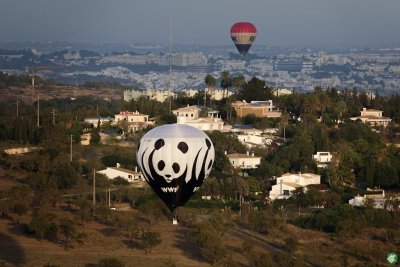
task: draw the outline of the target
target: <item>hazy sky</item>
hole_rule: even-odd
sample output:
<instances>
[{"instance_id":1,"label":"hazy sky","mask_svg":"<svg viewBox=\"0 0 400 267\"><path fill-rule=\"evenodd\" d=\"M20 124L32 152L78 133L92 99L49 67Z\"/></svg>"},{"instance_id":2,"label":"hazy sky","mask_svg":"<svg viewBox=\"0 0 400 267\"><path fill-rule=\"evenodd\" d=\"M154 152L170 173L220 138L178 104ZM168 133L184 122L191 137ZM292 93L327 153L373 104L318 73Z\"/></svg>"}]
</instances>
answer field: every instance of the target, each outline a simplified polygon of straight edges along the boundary
<instances>
[{"instance_id":1,"label":"hazy sky","mask_svg":"<svg viewBox=\"0 0 400 267\"><path fill-rule=\"evenodd\" d=\"M371 46L400 44L400 0L62 0L0 0L0 41L47 41L100 42L110 43L118 42L153 43L167 44L169 39L169 18L172 18L173 43L222 45L230 44L229 30L233 23L239 21L249 21L256 25L258 32L256 44L285 46L290 45L326 45L335 44Z\"/></svg>"}]
</instances>

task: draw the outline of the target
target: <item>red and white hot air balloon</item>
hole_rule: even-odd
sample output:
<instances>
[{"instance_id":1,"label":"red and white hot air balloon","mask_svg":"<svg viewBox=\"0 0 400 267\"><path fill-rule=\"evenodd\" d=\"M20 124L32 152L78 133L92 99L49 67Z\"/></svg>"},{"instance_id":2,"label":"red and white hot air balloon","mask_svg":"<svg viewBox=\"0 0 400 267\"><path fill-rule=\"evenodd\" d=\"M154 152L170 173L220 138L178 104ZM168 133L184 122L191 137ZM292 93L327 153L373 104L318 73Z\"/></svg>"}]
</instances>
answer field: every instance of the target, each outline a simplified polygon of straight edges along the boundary
<instances>
[{"instance_id":1,"label":"red and white hot air balloon","mask_svg":"<svg viewBox=\"0 0 400 267\"><path fill-rule=\"evenodd\" d=\"M238 50L240 54L244 57L248 52L252 44L255 40L257 33L256 27L251 23L249 22L238 22L234 24L233 24L230 31L231 38Z\"/></svg>"}]
</instances>

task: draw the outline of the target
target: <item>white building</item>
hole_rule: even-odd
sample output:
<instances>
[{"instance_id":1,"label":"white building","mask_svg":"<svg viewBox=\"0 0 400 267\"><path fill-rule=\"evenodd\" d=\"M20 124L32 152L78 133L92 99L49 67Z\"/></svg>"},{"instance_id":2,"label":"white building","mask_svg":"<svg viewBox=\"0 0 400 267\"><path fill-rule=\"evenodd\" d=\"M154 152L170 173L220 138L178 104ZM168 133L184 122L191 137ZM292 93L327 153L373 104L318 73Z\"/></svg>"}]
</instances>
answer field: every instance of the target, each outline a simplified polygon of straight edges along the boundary
<instances>
[{"instance_id":1,"label":"white building","mask_svg":"<svg viewBox=\"0 0 400 267\"><path fill-rule=\"evenodd\" d=\"M155 100L159 102L164 102L170 97L171 97L176 100L177 96L178 95L168 90L149 89L145 91L135 90L125 90L124 93L124 101L131 101L132 99L136 100L137 99L141 96L146 96L151 100Z\"/></svg>"},{"instance_id":2,"label":"white building","mask_svg":"<svg viewBox=\"0 0 400 267\"><path fill-rule=\"evenodd\" d=\"M97 173L103 174L109 178L109 179L113 179L119 177L126 179L127 181L131 183L136 182L141 182L145 181L144 177L141 172L136 169L135 167L135 171L133 171L128 169L120 168L118 163L117 162L117 167L108 167L104 170L97 171Z\"/></svg>"},{"instance_id":3,"label":"white building","mask_svg":"<svg viewBox=\"0 0 400 267\"><path fill-rule=\"evenodd\" d=\"M286 173L280 177L276 178L276 185L273 185L269 195L270 200L281 199L286 199L291 197L293 191L300 187L303 187L314 184L320 184L320 175L309 173L303 173L305 174L300 173L296 174Z\"/></svg>"},{"instance_id":4,"label":"white building","mask_svg":"<svg viewBox=\"0 0 400 267\"><path fill-rule=\"evenodd\" d=\"M258 135L242 134L238 134L237 137L240 142L245 145L249 147L252 147L261 146L265 145L263 137Z\"/></svg>"},{"instance_id":5,"label":"white building","mask_svg":"<svg viewBox=\"0 0 400 267\"><path fill-rule=\"evenodd\" d=\"M145 129L150 125L153 125L154 123L153 121L149 121L149 115L139 113L138 111L134 112L122 111L120 113L115 115L115 124L118 124L119 126L126 127L125 129L130 133L135 133L140 130Z\"/></svg>"},{"instance_id":6,"label":"white building","mask_svg":"<svg viewBox=\"0 0 400 267\"><path fill-rule=\"evenodd\" d=\"M35 152L37 152L43 148L39 147L22 147L20 148L15 148L5 149L4 152L8 155L17 155L30 153Z\"/></svg>"},{"instance_id":7,"label":"white building","mask_svg":"<svg viewBox=\"0 0 400 267\"><path fill-rule=\"evenodd\" d=\"M149 115L139 113L138 111L134 112L122 111L120 113L115 115L115 121L116 123L124 121L131 122L149 122Z\"/></svg>"},{"instance_id":8,"label":"white building","mask_svg":"<svg viewBox=\"0 0 400 267\"><path fill-rule=\"evenodd\" d=\"M84 119L84 122L94 127L95 128L97 128L99 121L101 126L105 123L113 123L114 119L115 118L109 117L88 117Z\"/></svg>"},{"instance_id":9,"label":"white building","mask_svg":"<svg viewBox=\"0 0 400 267\"><path fill-rule=\"evenodd\" d=\"M368 199L373 200L374 208L379 209L384 209L385 207L385 202L386 200L385 195L385 191L383 190L375 191L368 188L366 189L371 193L369 194L365 194L362 196L358 195L354 197L355 198L349 200L349 204L353 206L361 207L365 206L365 201Z\"/></svg>"},{"instance_id":10,"label":"white building","mask_svg":"<svg viewBox=\"0 0 400 267\"><path fill-rule=\"evenodd\" d=\"M313 161L314 159L317 163L317 167L321 168L325 168L332 162L333 156L330 152L318 152L314 155L313 156Z\"/></svg>"},{"instance_id":11,"label":"white building","mask_svg":"<svg viewBox=\"0 0 400 267\"><path fill-rule=\"evenodd\" d=\"M212 89L208 90L206 87L208 95L210 95L210 98L213 100L219 101L232 95L233 95L233 93L227 90L221 89Z\"/></svg>"},{"instance_id":12,"label":"white building","mask_svg":"<svg viewBox=\"0 0 400 267\"><path fill-rule=\"evenodd\" d=\"M141 96L147 96L147 92L146 91L134 90L125 90L124 93L123 99L128 102L132 100L132 99L136 100Z\"/></svg>"},{"instance_id":13,"label":"white building","mask_svg":"<svg viewBox=\"0 0 400 267\"><path fill-rule=\"evenodd\" d=\"M363 108L362 112L361 110L361 115L357 117L352 117L351 120L356 121L356 120L360 120L364 123L368 123L373 126L380 126L387 127L387 126L391 121L391 119L387 117L383 117L383 111L379 110Z\"/></svg>"},{"instance_id":14,"label":"white building","mask_svg":"<svg viewBox=\"0 0 400 267\"><path fill-rule=\"evenodd\" d=\"M218 118L211 118L208 117L204 118L199 118L194 120L186 121L184 124L197 128L200 130L205 131L211 131L215 130L220 131L225 131L224 123L222 119ZM225 130L228 131L229 131L229 129Z\"/></svg>"},{"instance_id":15,"label":"white building","mask_svg":"<svg viewBox=\"0 0 400 267\"><path fill-rule=\"evenodd\" d=\"M278 88L273 90L273 94L276 96L280 96L289 95L293 93L292 90L291 90L284 88Z\"/></svg>"},{"instance_id":16,"label":"white building","mask_svg":"<svg viewBox=\"0 0 400 267\"><path fill-rule=\"evenodd\" d=\"M195 105L190 107L189 105L186 107L180 108L176 110L172 110L173 114L177 116L177 124L186 124L204 131L211 131L215 130L222 131L229 131L229 129L225 129L224 122L221 118L218 117L218 112L211 110L208 108L203 108ZM201 117L201 112L207 113L207 117Z\"/></svg>"},{"instance_id":17,"label":"white building","mask_svg":"<svg viewBox=\"0 0 400 267\"><path fill-rule=\"evenodd\" d=\"M176 99L177 98L177 94L173 93L172 91L166 90L156 90L148 89L147 91L147 95L151 100L155 100L162 103L164 102L171 97L172 99Z\"/></svg>"},{"instance_id":18,"label":"white building","mask_svg":"<svg viewBox=\"0 0 400 267\"><path fill-rule=\"evenodd\" d=\"M278 118L281 117L281 113L273 104L272 100L267 100L269 101L251 101L251 103L247 103L246 101L237 101L233 103L232 104L233 109L234 108L236 112L238 117L243 117L249 114L253 114L258 117Z\"/></svg>"},{"instance_id":19,"label":"white building","mask_svg":"<svg viewBox=\"0 0 400 267\"><path fill-rule=\"evenodd\" d=\"M254 153L250 154L248 151L246 154L237 153L229 154L227 156L229 160L233 167L236 167L242 169L252 169L256 168L260 165L261 161L261 157L254 156Z\"/></svg>"},{"instance_id":20,"label":"white building","mask_svg":"<svg viewBox=\"0 0 400 267\"><path fill-rule=\"evenodd\" d=\"M80 138L80 144L83 145L90 145L91 135L91 133L85 133L81 135Z\"/></svg>"},{"instance_id":21,"label":"white building","mask_svg":"<svg viewBox=\"0 0 400 267\"><path fill-rule=\"evenodd\" d=\"M186 107L180 108L172 111L172 112L176 117L177 115L177 123L184 123L191 120L197 119L200 117L200 113L202 110L203 109L196 105L191 106L187 105Z\"/></svg>"},{"instance_id":22,"label":"white building","mask_svg":"<svg viewBox=\"0 0 400 267\"><path fill-rule=\"evenodd\" d=\"M181 91L187 96L185 97L188 97L193 98L197 93L198 95L199 90L193 89L189 89Z\"/></svg>"}]
</instances>

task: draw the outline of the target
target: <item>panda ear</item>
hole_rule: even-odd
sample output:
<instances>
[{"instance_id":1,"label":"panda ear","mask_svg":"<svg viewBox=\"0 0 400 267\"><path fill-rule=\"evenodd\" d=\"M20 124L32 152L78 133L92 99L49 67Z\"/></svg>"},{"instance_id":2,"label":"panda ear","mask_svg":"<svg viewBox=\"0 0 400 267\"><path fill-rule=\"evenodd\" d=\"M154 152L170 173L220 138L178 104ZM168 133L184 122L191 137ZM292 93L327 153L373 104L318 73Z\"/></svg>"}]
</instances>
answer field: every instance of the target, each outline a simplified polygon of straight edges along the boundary
<instances>
[{"instance_id":1,"label":"panda ear","mask_svg":"<svg viewBox=\"0 0 400 267\"><path fill-rule=\"evenodd\" d=\"M186 142L180 142L177 147L182 153L186 154L188 150L188 146Z\"/></svg>"},{"instance_id":2,"label":"panda ear","mask_svg":"<svg viewBox=\"0 0 400 267\"><path fill-rule=\"evenodd\" d=\"M209 150L211 146L211 141L207 138L205 139L206 143L207 146Z\"/></svg>"},{"instance_id":3,"label":"panda ear","mask_svg":"<svg viewBox=\"0 0 400 267\"><path fill-rule=\"evenodd\" d=\"M158 150L165 145L165 141L163 139L159 139L155 142L154 147L157 151Z\"/></svg>"}]
</instances>

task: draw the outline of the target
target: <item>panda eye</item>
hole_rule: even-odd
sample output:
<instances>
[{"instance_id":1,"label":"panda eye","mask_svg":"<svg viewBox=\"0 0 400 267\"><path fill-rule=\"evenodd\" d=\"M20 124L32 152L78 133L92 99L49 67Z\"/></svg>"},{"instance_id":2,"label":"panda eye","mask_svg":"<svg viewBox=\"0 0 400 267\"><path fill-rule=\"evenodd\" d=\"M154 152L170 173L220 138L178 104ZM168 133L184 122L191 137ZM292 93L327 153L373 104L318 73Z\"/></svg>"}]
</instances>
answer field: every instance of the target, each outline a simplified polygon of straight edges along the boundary
<instances>
[{"instance_id":1,"label":"panda eye","mask_svg":"<svg viewBox=\"0 0 400 267\"><path fill-rule=\"evenodd\" d=\"M175 162L172 166L174 172L177 173L179 172L180 168L179 164Z\"/></svg>"},{"instance_id":2,"label":"panda eye","mask_svg":"<svg viewBox=\"0 0 400 267\"><path fill-rule=\"evenodd\" d=\"M212 166L213 161L211 159L208 166L208 168L209 170Z\"/></svg>"},{"instance_id":3,"label":"panda eye","mask_svg":"<svg viewBox=\"0 0 400 267\"><path fill-rule=\"evenodd\" d=\"M161 172L165 167L165 162L162 160L158 162L158 168Z\"/></svg>"},{"instance_id":4,"label":"panda eye","mask_svg":"<svg viewBox=\"0 0 400 267\"><path fill-rule=\"evenodd\" d=\"M178 148L182 153L186 154L188 150L188 146L187 143L183 142L180 142L177 147L178 147Z\"/></svg>"}]
</instances>

